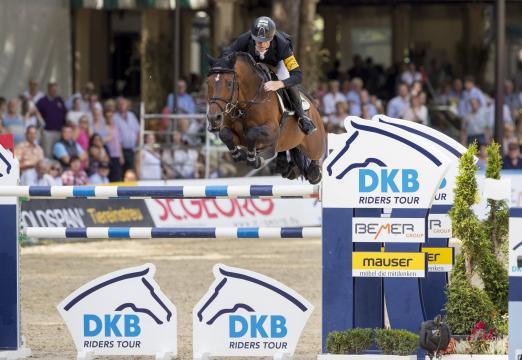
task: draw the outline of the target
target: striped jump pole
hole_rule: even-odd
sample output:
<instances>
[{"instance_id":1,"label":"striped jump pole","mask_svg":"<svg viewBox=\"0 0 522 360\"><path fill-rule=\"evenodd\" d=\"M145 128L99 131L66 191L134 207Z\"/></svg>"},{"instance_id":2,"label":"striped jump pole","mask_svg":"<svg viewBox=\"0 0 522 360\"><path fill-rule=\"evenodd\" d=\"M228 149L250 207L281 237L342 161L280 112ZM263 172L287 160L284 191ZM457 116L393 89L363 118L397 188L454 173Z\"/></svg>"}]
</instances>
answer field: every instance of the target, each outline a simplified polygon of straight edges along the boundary
<instances>
[{"instance_id":1,"label":"striped jump pole","mask_svg":"<svg viewBox=\"0 0 522 360\"><path fill-rule=\"evenodd\" d=\"M99 227L75 228L55 227L57 228L27 227L25 233L28 237L39 238L57 238L61 239L68 238L78 238L101 239L113 238L126 239L176 238L203 238L226 239L255 238L272 239L295 238L321 238L321 227L207 227L191 227L169 228L147 227Z\"/></svg>"},{"instance_id":2,"label":"striped jump pole","mask_svg":"<svg viewBox=\"0 0 522 360\"><path fill-rule=\"evenodd\" d=\"M162 199L173 198L304 198L319 197L320 190L319 185L206 185L202 186L0 186L0 196L40 198L134 198L138 199L149 198L158 198Z\"/></svg>"}]
</instances>

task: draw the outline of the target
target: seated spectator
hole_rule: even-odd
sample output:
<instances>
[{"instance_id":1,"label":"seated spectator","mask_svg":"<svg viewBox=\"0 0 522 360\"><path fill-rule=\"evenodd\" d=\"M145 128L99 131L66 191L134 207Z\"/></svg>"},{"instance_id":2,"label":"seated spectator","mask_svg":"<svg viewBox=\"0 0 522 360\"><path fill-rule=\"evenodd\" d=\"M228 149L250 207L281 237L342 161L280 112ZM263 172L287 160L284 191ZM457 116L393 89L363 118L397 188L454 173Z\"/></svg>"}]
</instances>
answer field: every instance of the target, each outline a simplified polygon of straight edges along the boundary
<instances>
[{"instance_id":1,"label":"seated spectator","mask_svg":"<svg viewBox=\"0 0 522 360\"><path fill-rule=\"evenodd\" d=\"M346 101L345 97L339 90L340 85L339 81L335 80L329 82L329 91L323 98L323 111L325 115L330 115L335 113L335 104L340 101Z\"/></svg>"},{"instance_id":2,"label":"seated spectator","mask_svg":"<svg viewBox=\"0 0 522 360\"><path fill-rule=\"evenodd\" d=\"M89 172L92 173L96 172L96 170L100 163L105 162L103 163L108 163L110 160L109 156L104 146L102 138L99 134L93 134L90 139L89 144L89 151L88 149L89 157Z\"/></svg>"},{"instance_id":3,"label":"seated spectator","mask_svg":"<svg viewBox=\"0 0 522 360\"><path fill-rule=\"evenodd\" d=\"M85 114L80 118L79 125L79 126L74 129L75 131L75 139L76 141L81 147L84 151L87 151L89 146L89 141L91 132L89 128L89 122L87 117Z\"/></svg>"},{"instance_id":4,"label":"seated spectator","mask_svg":"<svg viewBox=\"0 0 522 360\"><path fill-rule=\"evenodd\" d=\"M326 128L327 132L332 133L341 133L345 132L344 123L344 119L348 116L349 104L345 101L341 101L336 103L336 113L329 116L327 121Z\"/></svg>"},{"instance_id":5,"label":"seated spectator","mask_svg":"<svg viewBox=\"0 0 522 360\"><path fill-rule=\"evenodd\" d=\"M80 111L85 112L89 112L89 101L90 95L95 92L95 85L91 82L87 82L80 90L79 92L75 93L70 97L69 97L65 103L66 107L68 110L72 109L72 106L75 99L78 98L80 99Z\"/></svg>"},{"instance_id":6,"label":"seated spectator","mask_svg":"<svg viewBox=\"0 0 522 360\"><path fill-rule=\"evenodd\" d=\"M109 99L105 101L103 109L105 110L103 111L109 111L113 113L116 111L116 104L115 100L111 99Z\"/></svg>"},{"instance_id":7,"label":"seated spectator","mask_svg":"<svg viewBox=\"0 0 522 360\"><path fill-rule=\"evenodd\" d=\"M372 102L368 92L366 89L362 89L360 93L360 103L361 105L360 114L357 114L357 116L360 116L365 119L370 119L375 115L379 113L376 107ZM363 116L363 111L362 106L366 104L367 112L366 117ZM375 99L377 100L376 96Z\"/></svg>"},{"instance_id":8,"label":"seated spectator","mask_svg":"<svg viewBox=\"0 0 522 360\"><path fill-rule=\"evenodd\" d=\"M388 104L387 115L393 118L402 118L407 110L410 106L409 93L409 88L407 84L403 82L403 83L399 84L398 91L398 95L390 100Z\"/></svg>"},{"instance_id":9,"label":"seated spectator","mask_svg":"<svg viewBox=\"0 0 522 360\"><path fill-rule=\"evenodd\" d=\"M476 141L480 144L487 143L490 136L490 131L488 115L485 108L481 107L480 102L476 97L471 100L471 112L466 115L463 120L461 139L462 140L466 139L465 145L471 144L472 142Z\"/></svg>"},{"instance_id":10,"label":"seated spectator","mask_svg":"<svg viewBox=\"0 0 522 360\"><path fill-rule=\"evenodd\" d=\"M503 139L502 145L503 153L504 157L508 152L508 145L511 143L518 143L518 139L516 135L515 136L515 131L513 125L509 124L504 124Z\"/></svg>"},{"instance_id":11,"label":"seated spectator","mask_svg":"<svg viewBox=\"0 0 522 360\"><path fill-rule=\"evenodd\" d=\"M409 109L407 109L403 117L403 119L423 124L424 125L428 125L428 111L426 106L422 105L420 95L421 94L411 97L411 105Z\"/></svg>"},{"instance_id":12,"label":"seated spectator","mask_svg":"<svg viewBox=\"0 0 522 360\"><path fill-rule=\"evenodd\" d=\"M140 180L158 180L162 179L161 155L159 151L154 134L147 134L145 137L145 143L143 147L140 152Z\"/></svg>"},{"instance_id":13,"label":"seated spectator","mask_svg":"<svg viewBox=\"0 0 522 360\"><path fill-rule=\"evenodd\" d=\"M109 171L109 164L106 162L101 162L98 166L95 173L89 177L89 183L93 185L98 185L105 184L109 183L109 177L108 179Z\"/></svg>"},{"instance_id":14,"label":"seated spectator","mask_svg":"<svg viewBox=\"0 0 522 360\"><path fill-rule=\"evenodd\" d=\"M7 111L4 115L2 120L4 129L8 133L13 134L14 140L15 145L21 143L24 139L25 127L24 123L20 114L19 103L18 99L15 98L8 101L7 106Z\"/></svg>"},{"instance_id":15,"label":"seated spectator","mask_svg":"<svg viewBox=\"0 0 522 360\"><path fill-rule=\"evenodd\" d=\"M488 106L487 105L486 99L483 92L475 85L475 79L471 76L467 76L464 83L465 90L463 91L460 103L459 104L459 116L464 117L472 111L471 107L471 100L474 99L478 100L480 108Z\"/></svg>"},{"instance_id":16,"label":"seated spectator","mask_svg":"<svg viewBox=\"0 0 522 360\"><path fill-rule=\"evenodd\" d=\"M345 79L341 82L340 91L346 99L351 90L351 84L349 79ZM336 80L339 78L334 78L336 79L330 79L332 80Z\"/></svg>"},{"instance_id":17,"label":"seated spectator","mask_svg":"<svg viewBox=\"0 0 522 360\"><path fill-rule=\"evenodd\" d=\"M85 112L81 110L81 98L79 97L75 97L72 102L72 106L71 110L68 111L66 117L66 121L67 121L73 124L78 125L81 118L87 114Z\"/></svg>"},{"instance_id":18,"label":"seated spectator","mask_svg":"<svg viewBox=\"0 0 522 360\"><path fill-rule=\"evenodd\" d=\"M413 82L410 92L411 96L416 96L420 94L423 90L423 87L422 82L417 80Z\"/></svg>"},{"instance_id":19,"label":"seated spectator","mask_svg":"<svg viewBox=\"0 0 522 360\"><path fill-rule=\"evenodd\" d=\"M38 162L44 159L43 149L38 145L37 140L37 130L35 126L30 125L25 132L25 136L26 140L22 142L15 146L15 156L19 161L20 170L21 174L27 170L34 168Z\"/></svg>"},{"instance_id":20,"label":"seated spectator","mask_svg":"<svg viewBox=\"0 0 522 360\"><path fill-rule=\"evenodd\" d=\"M45 96L42 92L38 90L38 85L37 81L33 79L29 79L28 84L28 89L22 93L22 96L33 103L34 104L36 104L41 98Z\"/></svg>"},{"instance_id":21,"label":"seated spectator","mask_svg":"<svg viewBox=\"0 0 522 360\"><path fill-rule=\"evenodd\" d=\"M62 174L62 182L64 186L71 186L86 185L88 182L87 174L81 167L81 159L76 155L72 155L69 162L71 167Z\"/></svg>"},{"instance_id":22,"label":"seated spectator","mask_svg":"<svg viewBox=\"0 0 522 360\"><path fill-rule=\"evenodd\" d=\"M61 186L63 185L61 177L62 173L62 169L60 164L58 161L52 160L50 161L49 162L49 169L48 174L52 177L53 181L53 186Z\"/></svg>"},{"instance_id":23,"label":"seated spectator","mask_svg":"<svg viewBox=\"0 0 522 360\"><path fill-rule=\"evenodd\" d=\"M49 161L46 159L42 159L37 162L35 167L28 170L24 172L21 176L20 181L21 185L32 186L51 186L55 185L54 179L48 174L49 166Z\"/></svg>"},{"instance_id":24,"label":"seated spectator","mask_svg":"<svg viewBox=\"0 0 522 360\"><path fill-rule=\"evenodd\" d=\"M352 112L357 112L357 114L360 114L360 94L363 88L363 82L361 78L357 77L356 77L352 79L351 84L351 89L346 96L346 100L351 104L351 108Z\"/></svg>"},{"instance_id":25,"label":"seated spectator","mask_svg":"<svg viewBox=\"0 0 522 360\"><path fill-rule=\"evenodd\" d=\"M522 159L520 156L520 151L519 144L515 142L511 142L513 143L508 144L508 151L507 155L503 158L503 164L502 168L505 169L515 169L519 170L522 169Z\"/></svg>"},{"instance_id":26,"label":"seated spectator","mask_svg":"<svg viewBox=\"0 0 522 360\"><path fill-rule=\"evenodd\" d=\"M198 154L197 150L186 148L182 141L182 137L180 132L174 130L173 135L173 146L172 150L165 150L163 153L163 162L166 166L167 178L181 179L186 178L196 178Z\"/></svg>"},{"instance_id":27,"label":"seated spectator","mask_svg":"<svg viewBox=\"0 0 522 360\"><path fill-rule=\"evenodd\" d=\"M488 144L483 143L478 145L478 151L477 156L478 160L476 164L479 170L483 171L486 169L487 163L488 154L487 153L487 148Z\"/></svg>"},{"instance_id":28,"label":"seated spectator","mask_svg":"<svg viewBox=\"0 0 522 360\"><path fill-rule=\"evenodd\" d=\"M135 171L131 169L127 169L129 170L126 170L123 177L123 181L127 183L137 182L138 180L137 175Z\"/></svg>"},{"instance_id":29,"label":"seated spectator","mask_svg":"<svg viewBox=\"0 0 522 360\"><path fill-rule=\"evenodd\" d=\"M87 159L87 154L81 147L73 138L73 126L67 123L63 127L61 131L61 137L59 141L54 145L53 150L53 155L55 159L59 160L61 164L64 169L69 169L71 159L73 156L77 157L82 161Z\"/></svg>"},{"instance_id":30,"label":"seated spectator","mask_svg":"<svg viewBox=\"0 0 522 360\"><path fill-rule=\"evenodd\" d=\"M415 81L421 81L422 79L421 73L417 71L415 63L411 62L408 65L407 63L403 72L402 72L400 77L400 81L408 85L408 86L412 86Z\"/></svg>"},{"instance_id":31,"label":"seated spectator","mask_svg":"<svg viewBox=\"0 0 522 360\"><path fill-rule=\"evenodd\" d=\"M171 113L184 114L194 114L196 111L196 107L193 99L191 95L187 93L187 86L186 81L182 79L178 81L177 90L177 95L176 93L177 100L176 105L177 103L176 109L174 109L174 94L172 93L168 95L167 100L167 106Z\"/></svg>"}]
</instances>

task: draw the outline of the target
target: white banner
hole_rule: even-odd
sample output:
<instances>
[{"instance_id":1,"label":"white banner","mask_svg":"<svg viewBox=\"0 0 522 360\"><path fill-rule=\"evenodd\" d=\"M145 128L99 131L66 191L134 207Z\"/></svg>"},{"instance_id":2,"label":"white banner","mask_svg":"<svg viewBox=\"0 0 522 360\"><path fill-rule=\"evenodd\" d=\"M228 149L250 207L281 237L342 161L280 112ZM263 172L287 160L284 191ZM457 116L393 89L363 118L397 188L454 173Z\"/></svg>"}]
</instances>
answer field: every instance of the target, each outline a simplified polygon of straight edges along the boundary
<instances>
[{"instance_id":1,"label":"white banner","mask_svg":"<svg viewBox=\"0 0 522 360\"><path fill-rule=\"evenodd\" d=\"M429 214L428 219L428 238L452 238L452 228L451 219L448 214Z\"/></svg>"},{"instance_id":2,"label":"white banner","mask_svg":"<svg viewBox=\"0 0 522 360\"><path fill-rule=\"evenodd\" d=\"M425 218L360 218L354 217L352 220L352 242L369 242L373 243L390 242L413 243L421 243L425 242Z\"/></svg>"},{"instance_id":3,"label":"white banner","mask_svg":"<svg viewBox=\"0 0 522 360\"><path fill-rule=\"evenodd\" d=\"M510 217L509 220L509 276L522 276L522 217Z\"/></svg>"},{"instance_id":4,"label":"white banner","mask_svg":"<svg viewBox=\"0 0 522 360\"><path fill-rule=\"evenodd\" d=\"M155 225L159 227L196 227L200 226L209 227L227 226L232 227L253 227L272 226L281 227L304 226L321 226L321 205L318 199L314 198L306 199L278 199L260 198L256 199L248 198L246 199L149 199L145 201ZM140 185L273 185L297 185L305 183L298 181L292 181L278 177L251 177L249 178L196 179L190 180L175 180L163 182L139 182Z\"/></svg>"}]
</instances>

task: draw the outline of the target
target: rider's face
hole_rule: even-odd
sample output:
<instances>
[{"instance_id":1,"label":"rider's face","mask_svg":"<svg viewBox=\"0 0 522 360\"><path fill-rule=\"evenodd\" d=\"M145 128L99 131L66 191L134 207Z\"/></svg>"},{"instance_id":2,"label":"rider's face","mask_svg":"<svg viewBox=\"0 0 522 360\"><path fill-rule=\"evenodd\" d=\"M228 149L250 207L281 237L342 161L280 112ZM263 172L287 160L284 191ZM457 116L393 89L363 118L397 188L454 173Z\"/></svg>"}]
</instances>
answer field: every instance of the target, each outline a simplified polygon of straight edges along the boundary
<instances>
[{"instance_id":1,"label":"rider's face","mask_svg":"<svg viewBox=\"0 0 522 360\"><path fill-rule=\"evenodd\" d=\"M258 52L262 52L266 51L269 47L271 42L269 41L264 42L260 42L256 41L256 49Z\"/></svg>"}]
</instances>

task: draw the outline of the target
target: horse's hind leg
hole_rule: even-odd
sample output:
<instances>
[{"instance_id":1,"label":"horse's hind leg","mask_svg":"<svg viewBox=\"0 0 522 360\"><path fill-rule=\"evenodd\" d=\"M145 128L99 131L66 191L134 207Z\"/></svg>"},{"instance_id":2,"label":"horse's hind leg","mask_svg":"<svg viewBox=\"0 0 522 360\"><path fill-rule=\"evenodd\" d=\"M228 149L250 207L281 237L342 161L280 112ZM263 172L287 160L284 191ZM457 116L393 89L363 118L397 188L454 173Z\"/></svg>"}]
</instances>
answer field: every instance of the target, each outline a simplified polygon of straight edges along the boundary
<instances>
[{"instance_id":1,"label":"horse's hind leg","mask_svg":"<svg viewBox=\"0 0 522 360\"><path fill-rule=\"evenodd\" d=\"M227 127L223 127L219 133L219 137L221 140L227 147L230 151L232 157L235 162L246 160L246 152L238 146L239 140L237 136L233 133L231 129Z\"/></svg>"}]
</instances>

